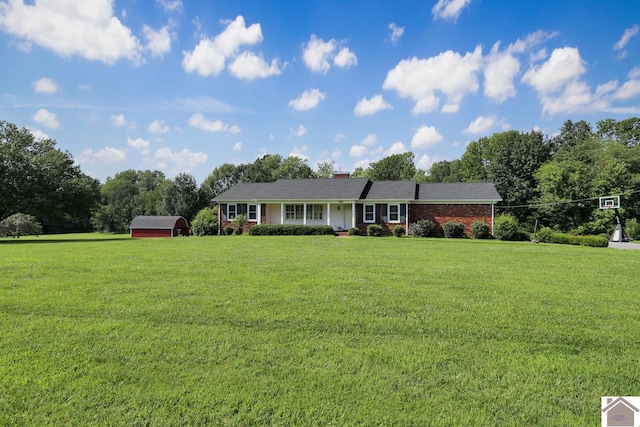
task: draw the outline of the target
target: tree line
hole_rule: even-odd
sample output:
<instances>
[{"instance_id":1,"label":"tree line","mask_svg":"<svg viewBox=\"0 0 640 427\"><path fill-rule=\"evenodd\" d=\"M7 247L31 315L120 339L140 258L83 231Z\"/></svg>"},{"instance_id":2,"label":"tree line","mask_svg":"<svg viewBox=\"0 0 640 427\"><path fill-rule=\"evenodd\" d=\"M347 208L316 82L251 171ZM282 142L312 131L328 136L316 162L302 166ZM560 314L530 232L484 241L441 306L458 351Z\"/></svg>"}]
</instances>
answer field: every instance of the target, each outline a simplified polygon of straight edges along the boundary
<instances>
[{"instance_id":1,"label":"tree line","mask_svg":"<svg viewBox=\"0 0 640 427\"><path fill-rule=\"evenodd\" d=\"M427 172L416 167L414 154L410 152L391 155L351 173L351 177L367 177L373 180L414 180L418 182L493 182L503 199L499 211L513 213L526 228L536 223L564 231L575 230L582 233L604 233L611 227L612 213L599 211L597 197L619 193L623 201L623 216L637 219L640 215L640 118L630 118L620 121L610 119L599 121L595 129L585 121L566 121L557 134L548 137L538 131L522 132L512 130L471 141L460 159L436 162ZM275 154L266 154L249 163L237 165L226 163L214 168L199 186L192 174L182 173L171 180L158 170L124 170L102 183L82 172L69 153L56 148L56 142L50 139L37 140L27 129L0 120L0 221L18 212L36 217L46 233L80 231L125 232L136 215L182 215L190 221L204 208L213 207L213 198L240 182L272 182L279 179L330 178L336 171L334 162L321 162L313 170L306 160L293 156L285 157Z\"/></svg>"}]
</instances>

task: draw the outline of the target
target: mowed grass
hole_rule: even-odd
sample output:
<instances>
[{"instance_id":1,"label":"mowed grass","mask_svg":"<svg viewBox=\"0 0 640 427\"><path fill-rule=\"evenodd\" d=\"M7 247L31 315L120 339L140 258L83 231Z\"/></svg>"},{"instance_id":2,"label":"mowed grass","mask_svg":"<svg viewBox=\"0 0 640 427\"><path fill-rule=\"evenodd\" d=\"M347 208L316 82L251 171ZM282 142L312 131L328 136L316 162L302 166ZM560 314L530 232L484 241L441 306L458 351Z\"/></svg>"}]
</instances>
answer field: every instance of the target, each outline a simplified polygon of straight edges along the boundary
<instances>
[{"instance_id":1,"label":"mowed grass","mask_svg":"<svg viewBox=\"0 0 640 427\"><path fill-rule=\"evenodd\" d=\"M635 251L522 243L444 239L220 236L207 238L131 239L127 236L75 235L0 241L0 425L396 425L400 426L599 425L601 395L640 395L640 255Z\"/></svg>"}]
</instances>

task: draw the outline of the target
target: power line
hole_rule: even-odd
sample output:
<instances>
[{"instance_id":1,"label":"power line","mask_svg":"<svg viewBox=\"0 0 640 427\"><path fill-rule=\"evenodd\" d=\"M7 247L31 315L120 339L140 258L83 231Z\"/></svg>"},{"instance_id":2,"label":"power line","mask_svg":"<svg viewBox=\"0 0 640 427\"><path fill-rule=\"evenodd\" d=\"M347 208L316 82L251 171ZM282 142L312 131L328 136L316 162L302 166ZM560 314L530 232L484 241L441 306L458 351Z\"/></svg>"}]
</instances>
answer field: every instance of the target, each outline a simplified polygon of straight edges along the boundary
<instances>
[{"instance_id":1,"label":"power line","mask_svg":"<svg viewBox=\"0 0 640 427\"><path fill-rule=\"evenodd\" d=\"M496 206L497 209L507 209L530 208L536 208L545 206L549 206L567 204L598 200L601 198L599 197L591 197L589 198L585 198L563 201L552 202L544 203L539 203L523 205L505 206ZM616 196L626 196L637 193L640 193L640 190L633 190L633 191L621 193L621 194L611 194L601 197Z\"/></svg>"}]
</instances>

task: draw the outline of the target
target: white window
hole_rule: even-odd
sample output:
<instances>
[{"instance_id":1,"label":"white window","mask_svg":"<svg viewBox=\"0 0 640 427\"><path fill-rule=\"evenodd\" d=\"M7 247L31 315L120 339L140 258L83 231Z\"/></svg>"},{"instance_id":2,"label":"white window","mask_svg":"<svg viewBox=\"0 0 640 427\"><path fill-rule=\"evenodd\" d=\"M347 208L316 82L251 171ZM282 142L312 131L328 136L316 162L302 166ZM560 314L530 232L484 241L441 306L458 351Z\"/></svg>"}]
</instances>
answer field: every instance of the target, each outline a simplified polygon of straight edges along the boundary
<instances>
[{"instance_id":1,"label":"white window","mask_svg":"<svg viewBox=\"0 0 640 427\"><path fill-rule=\"evenodd\" d=\"M389 221L390 223L395 222L400 222L400 206L399 204L395 204L393 205L388 205L388 209Z\"/></svg>"},{"instance_id":2,"label":"white window","mask_svg":"<svg viewBox=\"0 0 640 427\"><path fill-rule=\"evenodd\" d=\"M248 207L248 212L247 217L248 221L257 221L257 205L255 204L249 204Z\"/></svg>"},{"instance_id":3,"label":"white window","mask_svg":"<svg viewBox=\"0 0 640 427\"><path fill-rule=\"evenodd\" d=\"M290 220L303 220L304 205L285 205L285 219Z\"/></svg>"},{"instance_id":4,"label":"white window","mask_svg":"<svg viewBox=\"0 0 640 427\"><path fill-rule=\"evenodd\" d=\"M237 205L235 204L230 204L228 205L227 214L227 219L229 220L233 220L237 215Z\"/></svg>"},{"instance_id":5,"label":"white window","mask_svg":"<svg viewBox=\"0 0 640 427\"><path fill-rule=\"evenodd\" d=\"M322 220L323 218L323 205L307 205L306 218L308 220Z\"/></svg>"},{"instance_id":6,"label":"white window","mask_svg":"<svg viewBox=\"0 0 640 427\"><path fill-rule=\"evenodd\" d=\"M364 216L363 221L366 223L371 223L375 222L375 214L374 216L375 209L375 205L373 204L365 204L364 207Z\"/></svg>"}]
</instances>

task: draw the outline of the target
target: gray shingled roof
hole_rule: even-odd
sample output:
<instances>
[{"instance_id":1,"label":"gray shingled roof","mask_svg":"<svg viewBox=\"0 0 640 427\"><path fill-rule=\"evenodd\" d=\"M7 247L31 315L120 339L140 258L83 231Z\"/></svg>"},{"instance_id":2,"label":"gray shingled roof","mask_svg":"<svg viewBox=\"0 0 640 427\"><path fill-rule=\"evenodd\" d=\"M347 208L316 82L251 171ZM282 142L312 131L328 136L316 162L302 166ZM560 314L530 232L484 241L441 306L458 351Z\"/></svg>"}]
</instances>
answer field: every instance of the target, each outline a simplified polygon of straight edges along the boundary
<instances>
[{"instance_id":1,"label":"gray shingled roof","mask_svg":"<svg viewBox=\"0 0 640 427\"><path fill-rule=\"evenodd\" d=\"M492 183L423 183L419 185L417 200L422 201L502 201L502 199Z\"/></svg>"},{"instance_id":2,"label":"gray shingled roof","mask_svg":"<svg viewBox=\"0 0 640 427\"><path fill-rule=\"evenodd\" d=\"M366 193L362 198L369 200L400 200L404 201L409 200L415 200L416 196L416 181L374 181Z\"/></svg>"},{"instance_id":3,"label":"gray shingled roof","mask_svg":"<svg viewBox=\"0 0 640 427\"><path fill-rule=\"evenodd\" d=\"M492 183L429 183L417 184L413 181L371 181L366 178L350 178L348 179L284 179L269 183L240 183L213 199L218 202L275 201L315 200L340 201L370 200L375 201L391 200L398 201L425 201L444 202L448 201L489 202L502 200Z\"/></svg>"},{"instance_id":4,"label":"gray shingled roof","mask_svg":"<svg viewBox=\"0 0 640 427\"><path fill-rule=\"evenodd\" d=\"M179 219L184 219L186 223L186 219L181 216L136 216L132 221L129 228L132 229L173 229Z\"/></svg>"},{"instance_id":5,"label":"gray shingled roof","mask_svg":"<svg viewBox=\"0 0 640 427\"><path fill-rule=\"evenodd\" d=\"M242 183L217 196L214 200L219 202L234 201L259 200L359 200L368 182L368 178L352 178L348 179L284 179L271 183Z\"/></svg>"}]
</instances>

